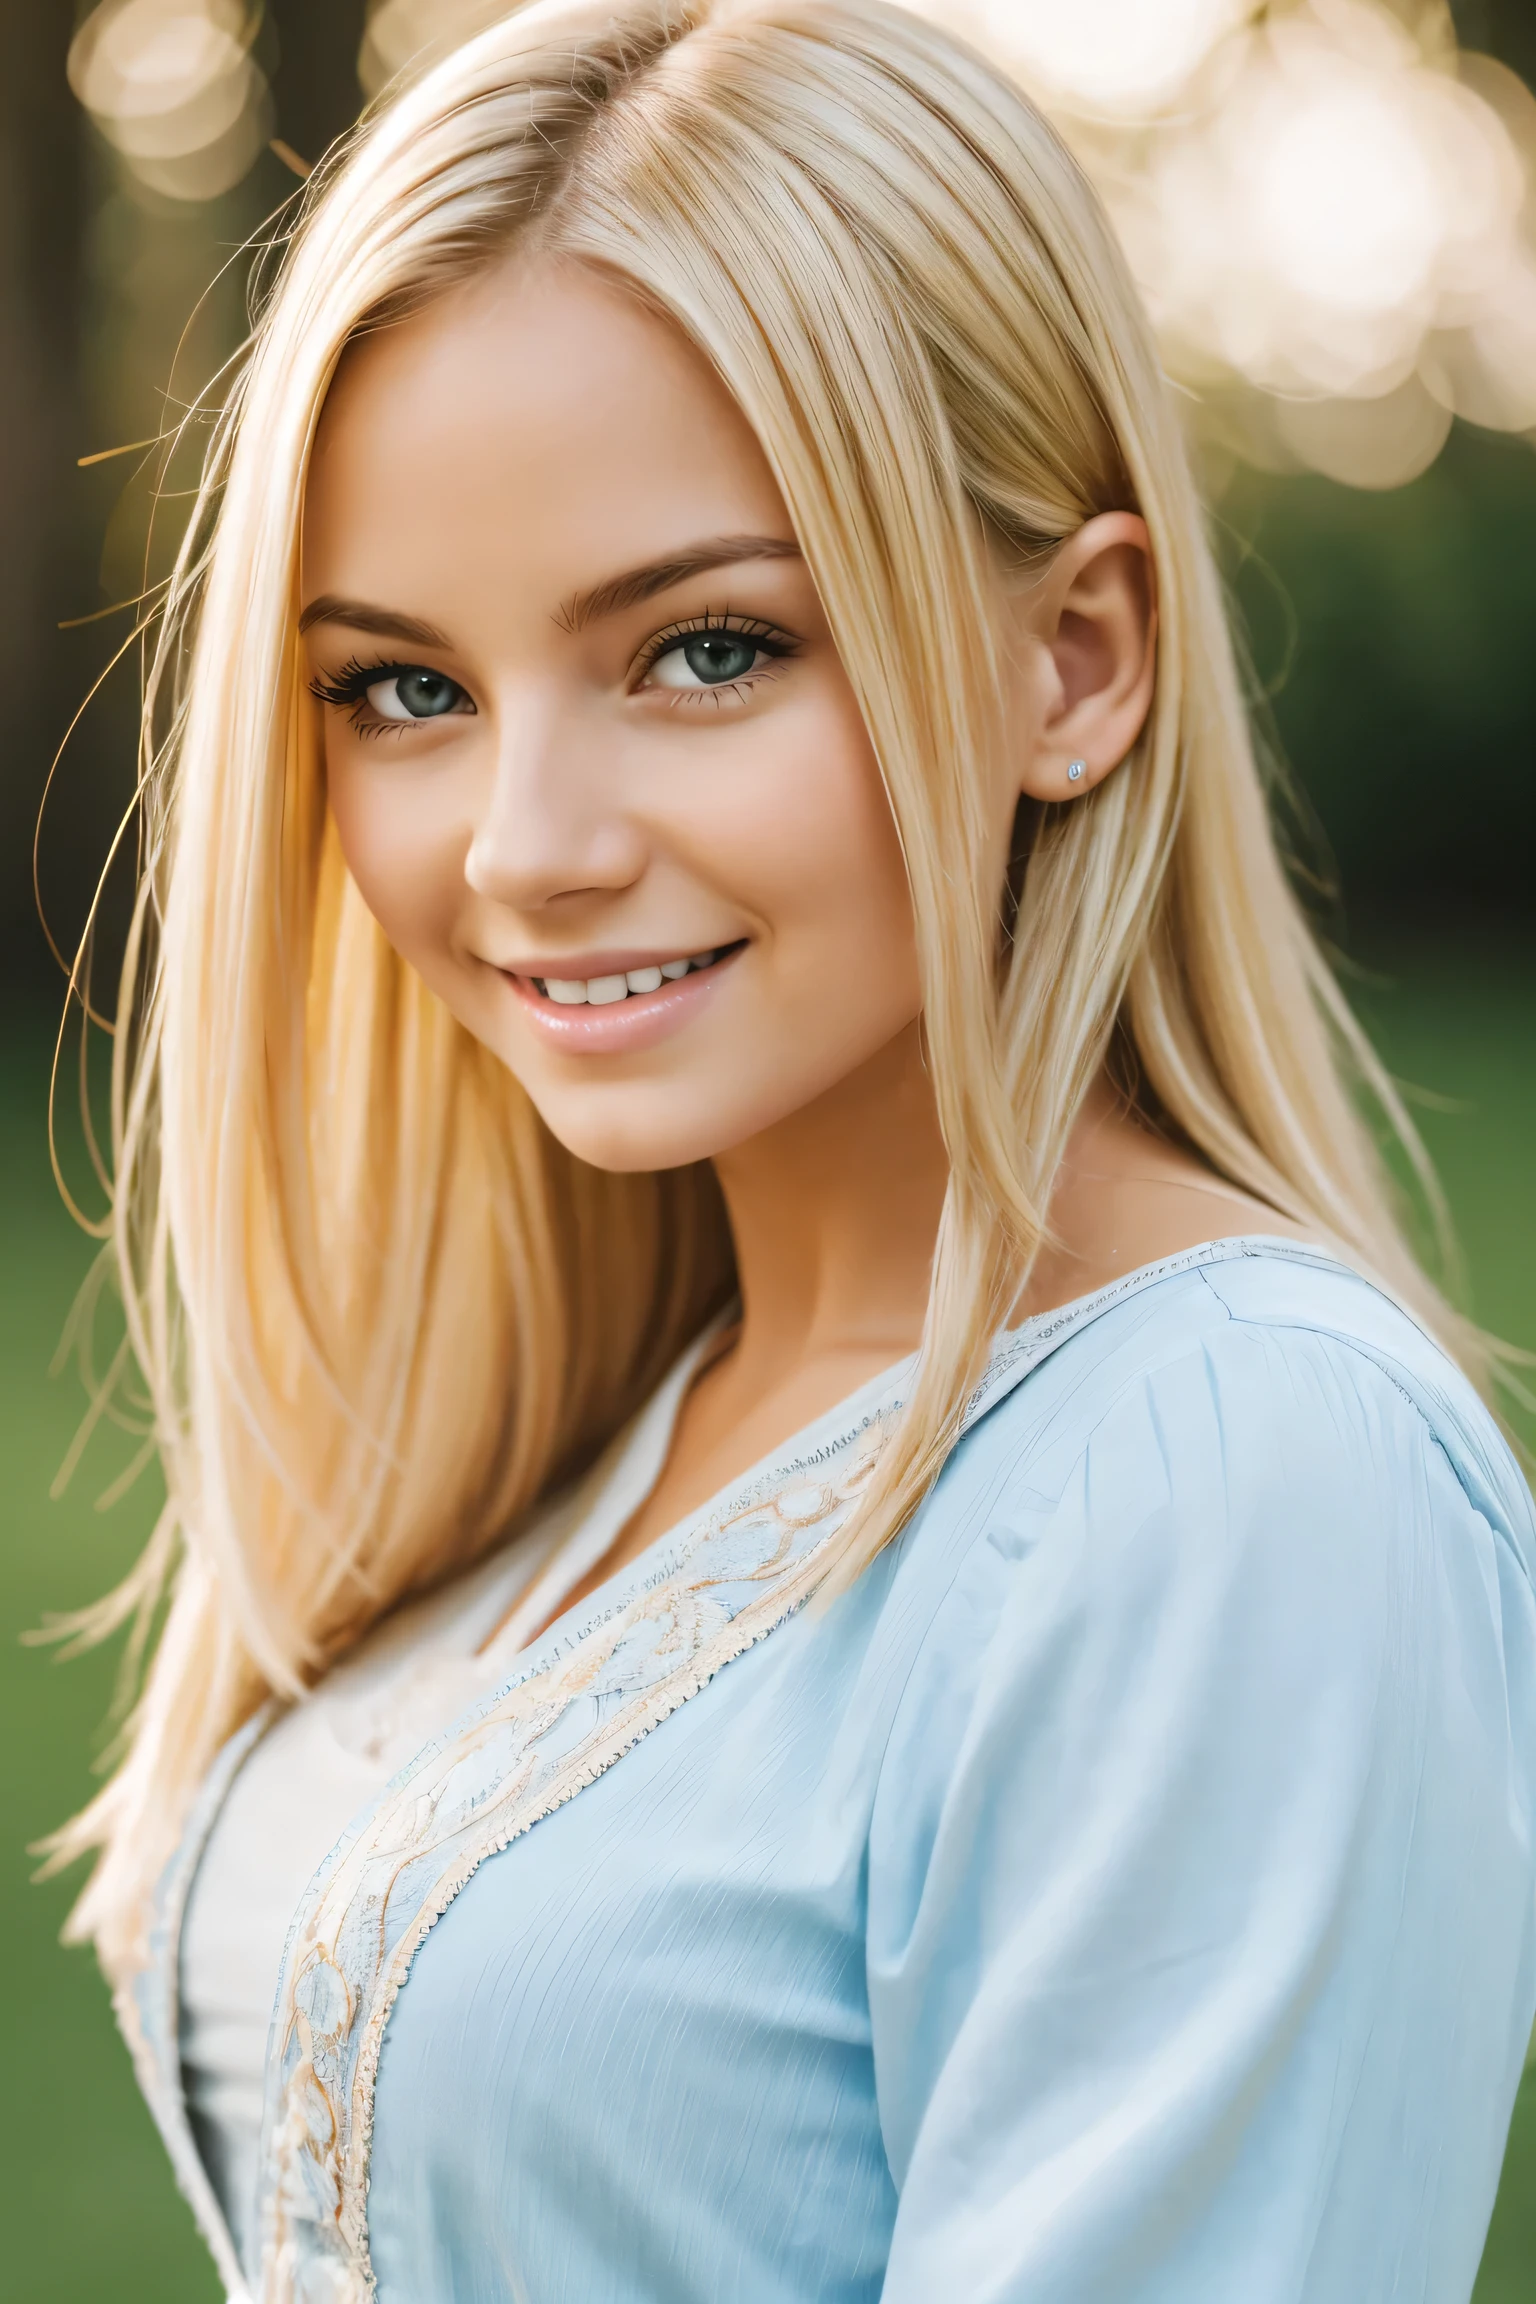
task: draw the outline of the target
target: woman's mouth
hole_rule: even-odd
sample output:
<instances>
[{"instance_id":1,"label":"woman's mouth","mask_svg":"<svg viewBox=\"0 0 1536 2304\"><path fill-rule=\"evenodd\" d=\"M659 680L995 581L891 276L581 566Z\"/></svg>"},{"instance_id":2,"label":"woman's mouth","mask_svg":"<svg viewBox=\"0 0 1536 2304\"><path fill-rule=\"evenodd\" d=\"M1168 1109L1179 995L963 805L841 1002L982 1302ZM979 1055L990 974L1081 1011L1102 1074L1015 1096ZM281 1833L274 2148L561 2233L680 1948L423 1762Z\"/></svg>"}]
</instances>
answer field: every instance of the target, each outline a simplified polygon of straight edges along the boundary
<instances>
[{"instance_id":1,"label":"woman's mouth","mask_svg":"<svg viewBox=\"0 0 1536 2304\"><path fill-rule=\"evenodd\" d=\"M628 954L602 955L605 964L589 973L562 975L522 969L500 971L517 997L523 1016L547 1045L571 1055L636 1053L672 1036L712 1001L717 987L729 973L729 966L746 948L745 938L728 944L660 959Z\"/></svg>"},{"instance_id":2,"label":"woman's mouth","mask_svg":"<svg viewBox=\"0 0 1536 2304\"><path fill-rule=\"evenodd\" d=\"M609 1006L658 992L667 984L710 969L741 948L740 942L618 972L585 977L529 977L539 994L559 1006Z\"/></svg>"}]
</instances>

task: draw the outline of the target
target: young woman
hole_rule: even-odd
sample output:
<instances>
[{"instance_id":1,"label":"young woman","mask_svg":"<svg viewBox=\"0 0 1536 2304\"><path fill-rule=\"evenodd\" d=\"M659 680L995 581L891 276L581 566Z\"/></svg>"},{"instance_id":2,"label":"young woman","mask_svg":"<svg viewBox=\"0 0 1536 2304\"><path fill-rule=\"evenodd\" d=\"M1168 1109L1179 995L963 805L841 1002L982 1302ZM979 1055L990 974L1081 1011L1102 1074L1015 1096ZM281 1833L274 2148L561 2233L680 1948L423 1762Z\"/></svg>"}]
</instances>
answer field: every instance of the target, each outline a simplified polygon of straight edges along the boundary
<instances>
[{"instance_id":1,"label":"young woman","mask_svg":"<svg viewBox=\"0 0 1536 2304\"><path fill-rule=\"evenodd\" d=\"M101 1855L75 1924L101 1946L151 2102L230 2289L270 2304L575 2304L1044 2304L1467 2298L1534 2007L1531 1499L1448 1344L1464 1343L1397 1236L1360 1104L1392 1098L1309 940L1274 854L1202 520L1146 327L1094 198L1041 119L975 56L875 0L560 0L515 14L402 95L323 173L258 328L174 588L149 701L148 862L119 1040L119 1255L137 1350L154 1388L171 1501L140 1595L173 1564L171 1603L126 1762L71 1839Z\"/></svg>"}]
</instances>

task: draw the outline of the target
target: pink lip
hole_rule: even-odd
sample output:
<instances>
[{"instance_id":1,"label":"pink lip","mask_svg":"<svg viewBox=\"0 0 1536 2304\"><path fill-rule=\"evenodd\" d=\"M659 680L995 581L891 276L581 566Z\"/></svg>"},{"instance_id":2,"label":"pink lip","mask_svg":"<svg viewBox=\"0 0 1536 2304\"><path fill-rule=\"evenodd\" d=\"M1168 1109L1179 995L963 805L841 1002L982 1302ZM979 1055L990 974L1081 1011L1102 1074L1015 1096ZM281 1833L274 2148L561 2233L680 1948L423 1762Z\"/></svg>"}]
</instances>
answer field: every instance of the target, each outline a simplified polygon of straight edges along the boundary
<instances>
[{"instance_id":1,"label":"pink lip","mask_svg":"<svg viewBox=\"0 0 1536 2304\"><path fill-rule=\"evenodd\" d=\"M548 1046L573 1055L631 1052L651 1047L683 1027L709 1001L743 946L705 970L665 983L653 993L628 995L624 1000L604 1005L560 1005L538 992L528 975L501 970L529 1022ZM562 959L558 972L571 978L624 973L629 969L658 964L645 955L629 955L576 956L580 965ZM591 965L593 956L603 965Z\"/></svg>"}]
</instances>

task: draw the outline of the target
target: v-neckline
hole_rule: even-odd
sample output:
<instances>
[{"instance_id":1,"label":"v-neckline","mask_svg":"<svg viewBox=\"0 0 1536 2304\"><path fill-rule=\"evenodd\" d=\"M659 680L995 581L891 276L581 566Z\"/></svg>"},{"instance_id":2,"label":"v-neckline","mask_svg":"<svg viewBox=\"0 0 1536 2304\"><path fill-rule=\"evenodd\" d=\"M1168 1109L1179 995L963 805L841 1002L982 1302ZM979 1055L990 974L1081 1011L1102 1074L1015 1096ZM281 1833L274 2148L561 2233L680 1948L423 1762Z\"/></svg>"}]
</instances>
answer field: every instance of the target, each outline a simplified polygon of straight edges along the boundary
<instances>
[{"instance_id":1,"label":"v-neckline","mask_svg":"<svg viewBox=\"0 0 1536 2304\"><path fill-rule=\"evenodd\" d=\"M570 1526L542 1567L518 1593L473 1651L477 1660L506 1663L539 1644L570 1607L580 1585L611 1551L636 1513L644 1507L664 1472L686 1395L735 1316L730 1307L709 1323L681 1354L657 1388L579 1480L562 1510Z\"/></svg>"}]
</instances>

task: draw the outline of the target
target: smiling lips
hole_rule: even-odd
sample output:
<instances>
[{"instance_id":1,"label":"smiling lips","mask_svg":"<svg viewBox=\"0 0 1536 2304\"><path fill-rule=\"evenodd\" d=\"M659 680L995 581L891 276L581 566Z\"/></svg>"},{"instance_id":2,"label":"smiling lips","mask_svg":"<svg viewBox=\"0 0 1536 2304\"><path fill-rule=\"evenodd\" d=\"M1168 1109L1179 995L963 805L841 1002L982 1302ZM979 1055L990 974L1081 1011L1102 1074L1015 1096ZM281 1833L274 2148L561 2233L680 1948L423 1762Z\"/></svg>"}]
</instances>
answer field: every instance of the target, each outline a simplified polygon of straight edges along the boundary
<instances>
[{"instance_id":1,"label":"smiling lips","mask_svg":"<svg viewBox=\"0 0 1536 2304\"><path fill-rule=\"evenodd\" d=\"M659 991L664 982L681 980L693 972L701 972L713 966L721 953L713 949L700 953L616 972L581 978L531 977L533 984L552 1002L565 1006L613 1004Z\"/></svg>"},{"instance_id":2,"label":"smiling lips","mask_svg":"<svg viewBox=\"0 0 1536 2304\"><path fill-rule=\"evenodd\" d=\"M713 996L716 987L745 946L741 942L659 961L640 953L592 954L584 974L558 977L522 969L501 971L519 999L524 1014L545 1042L569 1054L600 1054L639 1051L668 1037Z\"/></svg>"}]
</instances>

